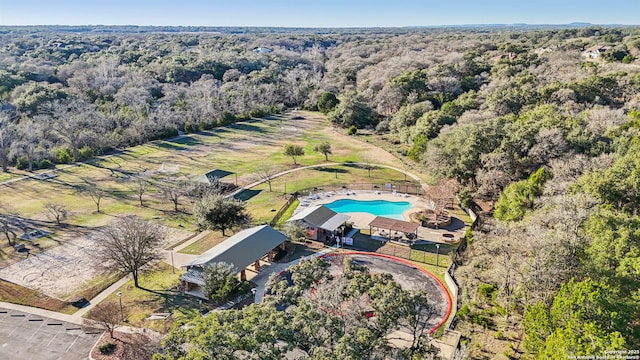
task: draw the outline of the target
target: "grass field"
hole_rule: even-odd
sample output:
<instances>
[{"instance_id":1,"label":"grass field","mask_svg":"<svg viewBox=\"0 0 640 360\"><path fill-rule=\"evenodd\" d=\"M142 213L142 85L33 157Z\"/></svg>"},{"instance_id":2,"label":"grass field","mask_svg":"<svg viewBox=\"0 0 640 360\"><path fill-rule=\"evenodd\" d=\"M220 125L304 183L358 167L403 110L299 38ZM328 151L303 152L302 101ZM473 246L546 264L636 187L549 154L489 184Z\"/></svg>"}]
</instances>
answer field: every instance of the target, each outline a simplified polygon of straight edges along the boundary
<instances>
[{"instance_id":1,"label":"grass field","mask_svg":"<svg viewBox=\"0 0 640 360\"><path fill-rule=\"evenodd\" d=\"M312 150L316 145L327 140L333 148L328 162L357 162L370 157L377 163L403 168L401 162L386 151L355 137L350 137L334 130L321 114L308 112L299 112L239 123L227 128L222 128L169 140L160 140L122 150L114 154L93 159L75 166L64 165L56 167L56 177L48 180L27 179L0 186L0 208L34 222L54 233L51 237L41 240L42 249L50 248L81 234L91 232L113 220L117 216L133 214L188 231L197 231L190 214L192 204L187 198L182 198L177 212L173 210L173 205L161 192L158 185L167 180L187 179L214 169L221 169L236 173L222 180L244 186L257 180L256 172L266 164L285 170L303 166L325 163L325 156ZM352 165L337 165L321 168L300 170L274 179L271 193L265 183L241 193L238 197L247 201L247 208L255 224L269 222L286 201L285 192L289 193L310 188L344 184L398 182L405 178L402 173L384 168L374 168L370 175L366 169ZM70 311L60 304L50 305L23 290L17 291L7 283L0 283L0 293L8 301ZM199 254L223 240L218 231L181 251L190 254ZM57 226L44 210L47 203L62 203L69 213L62 226ZM305 155L298 158L298 165L294 165L292 159L282 154L282 146L287 143L295 143L304 146ZM13 248L4 245L0 250L0 266L22 259ZM137 177L144 177L153 185L143 196L144 206L140 205L135 190ZM100 206L100 213L86 190L92 184L105 191ZM101 290L111 279L97 279L82 292L88 298ZM9 174L0 174L0 181L30 174L17 170ZM152 279L156 289L166 289L172 285ZM297 116L302 116L303 120L293 120ZM423 179L428 180L428 176L419 174ZM135 323L143 320L131 319Z\"/></svg>"},{"instance_id":2,"label":"grass field","mask_svg":"<svg viewBox=\"0 0 640 360\"><path fill-rule=\"evenodd\" d=\"M171 265L161 262L149 271L144 273L140 278L140 288L135 288L132 279L103 301L119 303L120 299L115 293L121 292L123 311L128 324L132 326L151 329L165 333L172 328L174 320L183 316L189 316L197 314L200 306L198 299L188 295L183 295L172 289L178 284L181 271L173 273ZM146 320L153 313L172 313L171 317L166 320Z\"/></svg>"},{"instance_id":3,"label":"grass field","mask_svg":"<svg viewBox=\"0 0 640 360\"><path fill-rule=\"evenodd\" d=\"M221 232L217 231L212 231L197 241L193 243L179 251L179 253L197 255L199 255L226 240L230 236L222 236ZM232 232L229 229L227 232L228 233Z\"/></svg>"},{"instance_id":4,"label":"grass field","mask_svg":"<svg viewBox=\"0 0 640 360\"><path fill-rule=\"evenodd\" d=\"M374 154L377 162L399 166L399 162L389 154L369 144L335 132L321 116L315 113L301 112L305 120L291 120L292 116L281 115L285 120L262 120L239 123L230 127L190 135L170 141L160 140L126 149L112 155L93 159L77 166L61 166L56 171L57 177L44 181L28 179L1 186L3 195L0 201L14 212L29 219L50 220L43 206L49 202L65 204L69 213L66 224L91 228L106 224L115 216L133 213L148 219L160 219L168 225L191 230L195 229L189 215L191 204L185 198L180 205L180 212L173 212L173 206L155 186L143 195L144 206L140 206L135 191L135 178L142 175L156 186L167 179L184 179L216 169L224 169L235 173L240 187L257 179L256 173L260 167L270 164L281 170L294 168L292 159L282 154L282 146L286 143L296 143L304 146L306 154L298 159L299 166L316 164L326 162L323 155L312 150L319 142L328 141L332 144L332 153L328 159L333 162L360 161L365 154ZM275 194L284 192L284 181L287 181L287 193L324 184L381 181L401 178L397 172L386 169L374 169L370 180L365 171L356 167L339 166L293 173L273 181L274 194L265 195L266 185L258 186L248 198L249 207L257 221L269 220L269 211L283 202ZM101 214L86 191L89 184L95 184L106 194L101 202ZM235 182L236 178L232 175L223 181ZM271 203L272 207L260 203Z\"/></svg>"}]
</instances>

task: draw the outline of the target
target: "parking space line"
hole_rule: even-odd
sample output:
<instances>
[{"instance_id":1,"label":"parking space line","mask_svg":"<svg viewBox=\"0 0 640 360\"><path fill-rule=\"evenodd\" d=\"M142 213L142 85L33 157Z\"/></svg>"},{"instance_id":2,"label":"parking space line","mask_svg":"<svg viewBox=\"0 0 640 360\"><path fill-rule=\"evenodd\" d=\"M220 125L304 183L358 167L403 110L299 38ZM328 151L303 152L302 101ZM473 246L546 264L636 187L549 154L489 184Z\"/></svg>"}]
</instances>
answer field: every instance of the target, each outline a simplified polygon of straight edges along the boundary
<instances>
[{"instance_id":1,"label":"parking space line","mask_svg":"<svg viewBox=\"0 0 640 360\"><path fill-rule=\"evenodd\" d=\"M63 329L62 324L58 324L54 323L55 324L46 324L49 325L60 325L61 327L59 329L51 339L48 343L47 346L50 346L53 341L62 330Z\"/></svg>"},{"instance_id":2,"label":"parking space line","mask_svg":"<svg viewBox=\"0 0 640 360\"><path fill-rule=\"evenodd\" d=\"M72 343L66 348L65 352L68 352L78 339L79 337L79 335L76 335Z\"/></svg>"}]
</instances>

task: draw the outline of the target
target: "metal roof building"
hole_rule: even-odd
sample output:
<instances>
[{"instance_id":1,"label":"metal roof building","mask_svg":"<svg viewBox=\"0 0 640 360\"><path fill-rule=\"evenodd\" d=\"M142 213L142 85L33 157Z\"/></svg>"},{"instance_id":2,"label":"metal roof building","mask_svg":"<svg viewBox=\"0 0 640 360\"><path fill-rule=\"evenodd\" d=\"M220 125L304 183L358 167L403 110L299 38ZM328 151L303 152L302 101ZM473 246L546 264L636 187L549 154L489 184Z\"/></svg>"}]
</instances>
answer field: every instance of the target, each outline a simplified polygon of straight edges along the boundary
<instances>
[{"instance_id":1,"label":"metal roof building","mask_svg":"<svg viewBox=\"0 0 640 360\"><path fill-rule=\"evenodd\" d=\"M262 225L240 231L216 246L203 253L196 259L185 265L187 267L206 265L217 262L223 262L234 265L238 272L264 256L272 250L287 240L287 236L267 225Z\"/></svg>"},{"instance_id":2,"label":"metal roof building","mask_svg":"<svg viewBox=\"0 0 640 360\"><path fill-rule=\"evenodd\" d=\"M276 248L280 246L287 240L287 236L267 225L262 225L240 231L216 246L208 250L192 261L184 265L188 270L180 279L184 282L200 286L204 283L204 268L210 264L222 262L233 265L236 271L241 273L241 278L245 278L245 268L252 264L259 268L256 264L261 259L272 252Z\"/></svg>"},{"instance_id":3,"label":"metal roof building","mask_svg":"<svg viewBox=\"0 0 640 360\"><path fill-rule=\"evenodd\" d=\"M306 223L315 227L331 231L335 230L350 218L348 215L337 213L334 211L323 205L318 205L307 208L291 217L288 221L303 221Z\"/></svg>"}]
</instances>

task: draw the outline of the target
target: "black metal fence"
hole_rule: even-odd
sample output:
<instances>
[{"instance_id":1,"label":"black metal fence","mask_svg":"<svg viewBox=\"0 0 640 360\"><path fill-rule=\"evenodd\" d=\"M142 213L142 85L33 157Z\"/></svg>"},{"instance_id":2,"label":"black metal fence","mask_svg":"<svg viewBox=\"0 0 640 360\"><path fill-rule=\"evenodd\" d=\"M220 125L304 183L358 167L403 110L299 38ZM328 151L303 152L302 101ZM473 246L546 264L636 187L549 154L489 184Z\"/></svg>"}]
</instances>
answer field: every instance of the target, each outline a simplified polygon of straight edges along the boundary
<instances>
[{"instance_id":1,"label":"black metal fence","mask_svg":"<svg viewBox=\"0 0 640 360\"><path fill-rule=\"evenodd\" d=\"M354 191L376 191L394 193L399 193L417 195L423 195L423 189L420 184L411 182L404 183L389 182L391 183L360 183L338 184L333 184L304 189L297 191L302 195L308 195L309 193L313 193L331 191L339 193L341 192Z\"/></svg>"}]
</instances>

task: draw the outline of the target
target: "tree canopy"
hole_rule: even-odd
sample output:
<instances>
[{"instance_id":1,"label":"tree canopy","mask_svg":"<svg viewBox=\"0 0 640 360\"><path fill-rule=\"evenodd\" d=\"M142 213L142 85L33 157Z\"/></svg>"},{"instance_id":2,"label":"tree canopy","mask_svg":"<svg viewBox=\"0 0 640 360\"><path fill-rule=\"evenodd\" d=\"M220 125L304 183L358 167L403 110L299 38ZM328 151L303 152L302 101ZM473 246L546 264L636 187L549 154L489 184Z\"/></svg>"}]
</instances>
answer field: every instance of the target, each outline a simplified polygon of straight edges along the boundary
<instances>
[{"instance_id":1,"label":"tree canopy","mask_svg":"<svg viewBox=\"0 0 640 360\"><path fill-rule=\"evenodd\" d=\"M328 263L318 258L300 263L289 269L285 278L274 279L265 303L251 305L241 310L217 312L205 317L196 317L183 326L174 328L163 342L165 352L155 355L154 359L222 359L264 357L283 360L288 351L294 350L305 359L325 359L330 358L353 359L378 358L411 359L421 358L436 351L431 347L426 324L433 311L424 293L404 290L387 274L378 275L370 274L365 267L359 266L345 260L345 275L334 279L328 272ZM389 335L401 327L407 332L412 341L408 348L399 349L390 346ZM368 303L377 316L369 318L363 315L367 309L363 303Z\"/></svg>"},{"instance_id":2,"label":"tree canopy","mask_svg":"<svg viewBox=\"0 0 640 360\"><path fill-rule=\"evenodd\" d=\"M247 222L249 220L249 216L246 211L246 205L243 201L232 198L228 198L219 194L207 194L195 202L193 210L194 216L200 228L203 229L220 230L224 236L226 230Z\"/></svg>"}]
</instances>

